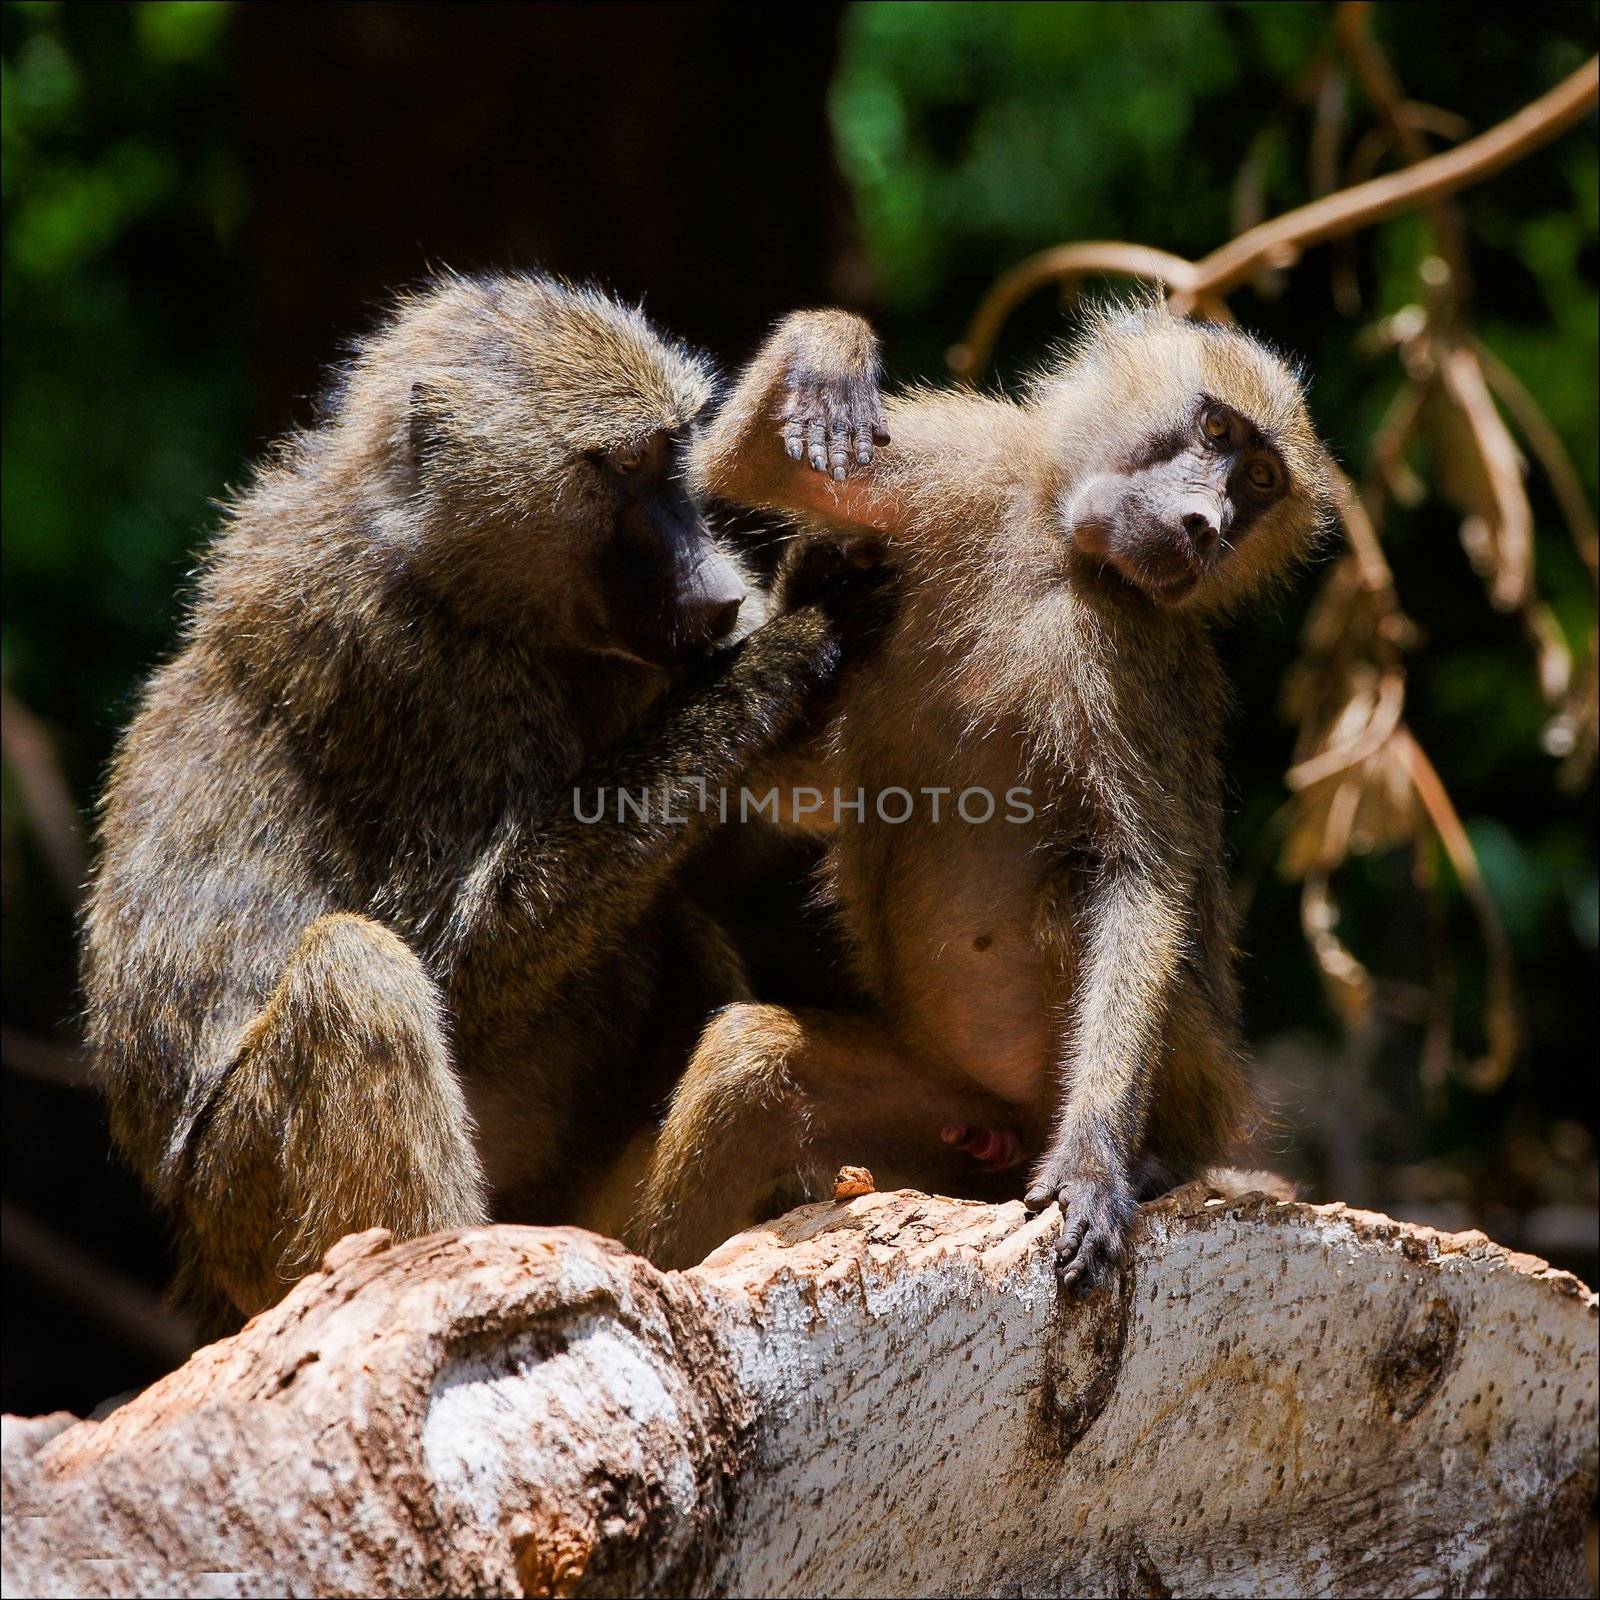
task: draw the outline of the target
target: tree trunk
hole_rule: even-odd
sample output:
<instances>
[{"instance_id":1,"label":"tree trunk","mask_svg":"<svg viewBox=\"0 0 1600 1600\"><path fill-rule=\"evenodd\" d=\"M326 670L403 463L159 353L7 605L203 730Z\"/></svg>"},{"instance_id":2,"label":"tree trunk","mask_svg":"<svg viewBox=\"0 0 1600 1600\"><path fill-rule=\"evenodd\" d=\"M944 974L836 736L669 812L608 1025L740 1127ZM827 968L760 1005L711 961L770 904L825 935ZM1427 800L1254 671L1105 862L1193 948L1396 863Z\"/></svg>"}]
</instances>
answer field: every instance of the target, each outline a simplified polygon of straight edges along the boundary
<instances>
[{"instance_id":1,"label":"tree trunk","mask_svg":"<svg viewBox=\"0 0 1600 1600\"><path fill-rule=\"evenodd\" d=\"M440 266L466 271L532 267L597 281L647 308L662 325L730 362L748 355L779 313L798 305L859 299L864 287L847 192L835 163L826 107L842 4L610 3L472 4L395 0L390 3L238 6L235 16L243 153L249 186L259 420L269 436L311 415L306 402L342 339L368 324L399 287Z\"/></svg>"},{"instance_id":2,"label":"tree trunk","mask_svg":"<svg viewBox=\"0 0 1600 1600\"><path fill-rule=\"evenodd\" d=\"M1080 1301L1058 1294L1050 1260L1056 1216L895 1192L805 1208L731 1241L694 1271L664 1274L614 1244L575 1230L495 1227L394 1244L382 1232L348 1238L280 1304L99 1422L6 1419L6 1594L1410 1595L1587 1593L1582 1530L1596 1486L1596 1297L1571 1277L1473 1234L1443 1235L1346 1208L1218 1200L1193 1187L1143 1211L1133 1259L1116 1291Z\"/></svg>"}]
</instances>

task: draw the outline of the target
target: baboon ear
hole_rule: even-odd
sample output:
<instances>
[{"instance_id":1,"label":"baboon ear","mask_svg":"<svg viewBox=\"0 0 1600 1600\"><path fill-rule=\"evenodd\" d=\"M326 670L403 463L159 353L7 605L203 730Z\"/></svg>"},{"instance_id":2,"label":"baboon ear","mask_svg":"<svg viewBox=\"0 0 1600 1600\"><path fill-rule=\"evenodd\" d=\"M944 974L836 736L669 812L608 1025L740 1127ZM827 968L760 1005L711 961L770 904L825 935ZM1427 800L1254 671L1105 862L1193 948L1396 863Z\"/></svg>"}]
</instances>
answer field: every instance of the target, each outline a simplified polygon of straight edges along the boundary
<instances>
[{"instance_id":1,"label":"baboon ear","mask_svg":"<svg viewBox=\"0 0 1600 1600\"><path fill-rule=\"evenodd\" d=\"M430 465L438 458L446 439L447 398L439 385L415 380L410 388L408 435L410 460L413 472L419 478L425 475Z\"/></svg>"}]
</instances>

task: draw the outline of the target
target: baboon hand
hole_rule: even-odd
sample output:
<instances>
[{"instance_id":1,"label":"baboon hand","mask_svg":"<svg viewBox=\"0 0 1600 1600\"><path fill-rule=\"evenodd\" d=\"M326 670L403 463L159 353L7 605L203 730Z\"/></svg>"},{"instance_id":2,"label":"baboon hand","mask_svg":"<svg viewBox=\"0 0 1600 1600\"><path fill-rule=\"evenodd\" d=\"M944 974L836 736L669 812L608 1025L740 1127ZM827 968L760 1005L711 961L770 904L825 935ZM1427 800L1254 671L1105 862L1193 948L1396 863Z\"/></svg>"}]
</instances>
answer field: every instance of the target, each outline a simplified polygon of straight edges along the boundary
<instances>
[{"instance_id":1,"label":"baboon hand","mask_svg":"<svg viewBox=\"0 0 1600 1600\"><path fill-rule=\"evenodd\" d=\"M790 546L776 576L773 591L779 610L790 613L813 608L828 621L845 657L852 657L871 647L886 629L895 612L897 589L887 547L879 540L859 539L842 542L820 536L804 536Z\"/></svg>"},{"instance_id":2,"label":"baboon hand","mask_svg":"<svg viewBox=\"0 0 1600 1600\"><path fill-rule=\"evenodd\" d=\"M853 466L865 468L872 463L876 446L890 442L879 385L879 366L875 339L866 325L842 312L804 313L790 319L782 334L789 347L777 417L788 456L842 483Z\"/></svg>"},{"instance_id":3,"label":"baboon hand","mask_svg":"<svg viewBox=\"0 0 1600 1600\"><path fill-rule=\"evenodd\" d=\"M827 473L837 482L845 481L851 466L866 467L872 463L876 446L890 442L877 387L856 381L821 378L805 373L790 377L780 415L785 450L793 461L806 461L816 471Z\"/></svg>"},{"instance_id":4,"label":"baboon hand","mask_svg":"<svg viewBox=\"0 0 1600 1600\"><path fill-rule=\"evenodd\" d=\"M1046 1157L1025 1195L1025 1203L1030 1210L1040 1210L1055 1201L1060 1206L1063 1228L1056 1247L1057 1269L1063 1287L1087 1293L1109 1284L1126 1259L1136 1200L1126 1175L1120 1173L1110 1176L1075 1173L1057 1158Z\"/></svg>"},{"instance_id":5,"label":"baboon hand","mask_svg":"<svg viewBox=\"0 0 1600 1600\"><path fill-rule=\"evenodd\" d=\"M796 540L788 551L772 585L775 616L704 670L720 678L725 676L734 697L743 707L772 702L785 709L768 723L762 748L769 748L794 734L807 738L831 712L842 668L870 653L895 611L895 587L892 565L883 558L882 549L845 548L830 538L805 536ZM680 690L691 704L696 692Z\"/></svg>"}]
</instances>

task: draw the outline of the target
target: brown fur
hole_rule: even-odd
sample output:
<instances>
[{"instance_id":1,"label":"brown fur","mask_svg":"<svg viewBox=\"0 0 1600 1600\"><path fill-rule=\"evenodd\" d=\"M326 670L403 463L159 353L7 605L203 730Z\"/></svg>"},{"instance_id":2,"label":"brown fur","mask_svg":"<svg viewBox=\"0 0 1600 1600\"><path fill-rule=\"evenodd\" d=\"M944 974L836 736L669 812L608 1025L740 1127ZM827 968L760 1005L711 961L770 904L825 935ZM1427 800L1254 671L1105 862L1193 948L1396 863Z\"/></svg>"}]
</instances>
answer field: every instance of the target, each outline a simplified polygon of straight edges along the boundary
<instances>
[{"instance_id":1,"label":"brown fur","mask_svg":"<svg viewBox=\"0 0 1600 1600\"><path fill-rule=\"evenodd\" d=\"M666 887L708 827L694 806L699 780L729 782L797 725L840 659L835 616L804 603L711 662L683 639L679 604L721 561L664 462L695 425L712 389L705 365L605 296L537 278L452 279L409 301L355 359L322 426L285 444L231 508L200 579L179 656L154 676L117 756L103 803L102 850L87 914L84 965L90 1039L117 1140L178 1224L187 1290L219 1324L269 1304L343 1232L383 1225L402 1235L497 1217L558 1222L582 1216L587 1190L655 1110L709 1012L744 992L740 966L719 929ZM684 826L660 818L580 824L571 794L601 785L670 794ZM682 549L658 591L633 593L645 544L618 558L617 539L649 540L656 516L670 520Z\"/></svg>"},{"instance_id":2,"label":"brown fur","mask_svg":"<svg viewBox=\"0 0 1600 1600\"><path fill-rule=\"evenodd\" d=\"M839 312L806 313L783 323L701 439L694 465L710 491L745 503L803 514L837 538L889 537L903 573L902 609L878 657L847 682L810 782L829 790L945 789L1030 790L1037 815L1028 825L933 823L927 801L906 824L844 820L830 844L827 879L874 1004L869 1017L831 1017L736 1005L707 1030L671 1109L629 1236L666 1264L692 1261L781 1189L821 1194L837 1160L886 1165L891 1181L949 1182L940 1127L1015 1129L1031 1161L1030 1204L1061 1203L1065 1274L1095 1280L1119 1259L1136 1198L1199 1175L1249 1132L1253 1111L1240 1051L1217 749L1227 693L1202 623L1206 613L1247 600L1309 550L1326 513L1328 471L1294 374L1249 337L1143 307L1109 312L1019 402L960 391L920 391L888 399L883 452L875 343L865 325ZM1237 489L1239 537L1173 522L1213 460L1245 466L1263 455L1280 474L1276 501L1246 507ZM1203 445L1195 431L1216 414L1228 444Z\"/></svg>"}]
</instances>

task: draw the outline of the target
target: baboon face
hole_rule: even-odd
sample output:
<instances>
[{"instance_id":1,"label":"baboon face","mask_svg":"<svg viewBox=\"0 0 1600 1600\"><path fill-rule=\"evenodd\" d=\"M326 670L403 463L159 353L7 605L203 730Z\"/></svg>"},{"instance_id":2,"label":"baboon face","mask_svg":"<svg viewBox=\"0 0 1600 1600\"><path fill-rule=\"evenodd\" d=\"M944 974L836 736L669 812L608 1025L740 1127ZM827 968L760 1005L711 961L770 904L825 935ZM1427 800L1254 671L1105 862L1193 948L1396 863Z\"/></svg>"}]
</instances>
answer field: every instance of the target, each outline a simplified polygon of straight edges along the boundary
<instances>
[{"instance_id":1,"label":"baboon face","mask_svg":"<svg viewBox=\"0 0 1600 1600\"><path fill-rule=\"evenodd\" d=\"M1107 561L1121 576L1161 605L1181 604L1238 549L1253 525L1289 493L1289 475L1280 451L1251 418L1220 400L1202 393L1186 426L1144 440L1121 471L1093 475L1072 497L1068 510L1071 537L1084 554Z\"/></svg>"},{"instance_id":2,"label":"baboon face","mask_svg":"<svg viewBox=\"0 0 1600 1600\"><path fill-rule=\"evenodd\" d=\"M1329 493L1328 460L1310 424L1298 378L1262 344L1237 331L1181 322L1158 309L1107 319L1062 378L1073 404L1059 414L1080 465L1060 491L1057 505L1064 532L1081 559L1163 607L1220 605L1242 597L1281 572L1312 547L1325 517Z\"/></svg>"},{"instance_id":3,"label":"baboon face","mask_svg":"<svg viewBox=\"0 0 1600 1600\"><path fill-rule=\"evenodd\" d=\"M728 637L735 629L747 587L715 540L683 481L682 465L688 430L656 430L634 444L588 451L585 460L608 504L606 533L587 561L594 579L575 610L574 622L593 647L668 667Z\"/></svg>"},{"instance_id":4,"label":"baboon face","mask_svg":"<svg viewBox=\"0 0 1600 1600\"><path fill-rule=\"evenodd\" d=\"M672 667L731 634L746 590L738 571L714 539L685 485L682 460L689 437L712 397L711 374L697 356L662 337L639 312L595 291L531 277L448 281L402 309L387 337L368 349L350 384L357 401L366 388L397 398L391 373L405 379L406 497L415 511L416 563L479 617L535 631L549 644Z\"/></svg>"}]
</instances>

